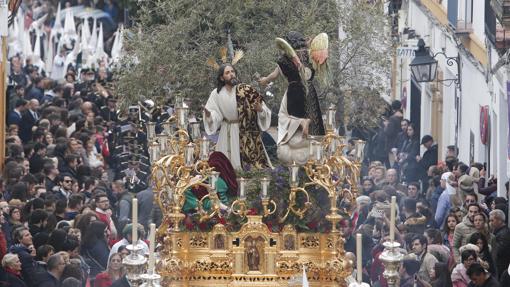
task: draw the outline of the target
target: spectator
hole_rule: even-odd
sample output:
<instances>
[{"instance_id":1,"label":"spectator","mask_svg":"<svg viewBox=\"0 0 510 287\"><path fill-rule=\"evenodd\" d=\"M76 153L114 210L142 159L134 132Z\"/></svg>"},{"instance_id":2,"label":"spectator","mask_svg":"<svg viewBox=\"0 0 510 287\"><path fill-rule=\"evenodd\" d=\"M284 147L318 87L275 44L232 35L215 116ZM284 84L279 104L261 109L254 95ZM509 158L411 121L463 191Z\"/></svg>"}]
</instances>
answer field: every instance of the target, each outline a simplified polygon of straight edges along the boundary
<instances>
[{"instance_id":1,"label":"spectator","mask_svg":"<svg viewBox=\"0 0 510 287\"><path fill-rule=\"evenodd\" d=\"M27 286L24 281L21 275L21 263L19 258L17 254L8 253L3 257L2 262L2 267L6 274L6 280L7 286L16 287L23 287Z\"/></svg>"},{"instance_id":2,"label":"spectator","mask_svg":"<svg viewBox=\"0 0 510 287\"><path fill-rule=\"evenodd\" d=\"M132 230L133 226L132 224L128 224L123 228L122 232L123 238L118 242L113 245L109 254L109 258L110 257L114 254L120 252L118 250L120 246L125 246L131 244L132 244ZM149 249L147 245L143 240L139 240L138 245L139 243L142 247L144 253L148 253ZM143 227L139 225L138 228L138 238L141 239Z\"/></svg>"},{"instance_id":3,"label":"spectator","mask_svg":"<svg viewBox=\"0 0 510 287\"><path fill-rule=\"evenodd\" d=\"M450 196L455 195L456 190L450 183L454 180L452 172L447 172L442 174L440 184L443 190L438 200L437 208L435 214L435 220L436 226L443 226L444 224L445 216L447 215L447 211L451 208Z\"/></svg>"},{"instance_id":4,"label":"spectator","mask_svg":"<svg viewBox=\"0 0 510 287\"><path fill-rule=\"evenodd\" d=\"M431 135L426 135L421 138L421 143L426 149L426 150L421 158L418 153L417 157L416 155L416 160L419 166L419 177L423 185L423 190L428 190L428 180L427 173L430 167L437 164L438 158L438 151L437 144L433 144L435 143Z\"/></svg>"},{"instance_id":5,"label":"spectator","mask_svg":"<svg viewBox=\"0 0 510 287\"><path fill-rule=\"evenodd\" d=\"M10 112L7 120L7 124L10 125L16 125L18 128L21 127L22 118L22 114L25 110L27 105L27 101L23 99L20 99L16 101L14 109Z\"/></svg>"},{"instance_id":6,"label":"spectator","mask_svg":"<svg viewBox=\"0 0 510 287\"><path fill-rule=\"evenodd\" d=\"M400 283L400 287L414 287L415 285L415 276L418 272L420 268L420 263L418 260L412 259L404 259L402 263L402 265L400 269L400 275L401 279Z\"/></svg>"},{"instance_id":7,"label":"spectator","mask_svg":"<svg viewBox=\"0 0 510 287\"><path fill-rule=\"evenodd\" d=\"M454 287L467 287L470 282L470 279L466 272L472 264L476 263L477 259L476 251L468 249L463 251L462 252L460 257L461 259L461 263L458 263L456 267L453 270L451 275L452 281Z\"/></svg>"},{"instance_id":8,"label":"spectator","mask_svg":"<svg viewBox=\"0 0 510 287\"><path fill-rule=\"evenodd\" d=\"M497 274L495 263L492 257L489 247L487 238L482 234L478 232L472 234L470 238L469 243L476 245L479 249L478 255L479 259L479 263L487 270L492 274Z\"/></svg>"},{"instance_id":9,"label":"spectator","mask_svg":"<svg viewBox=\"0 0 510 287\"><path fill-rule=\"evenodd\" d=\"M106 287L111 286L113 281L120 279L125 273L122 263L122 257L119 253L115 253L110 256L107 268L107 270L97 275L94 283L96 287Z\"/></svg>"},{"instance_id":10,"label":"spectator","mask_svg":"<svg viewBox=\"0 0 510 287\"><path fill-rule=\"evenodd\" d=\"M106 193L99 192L95 196L96 210L95 208L96 217L101 221L106 224L107 227L112 237L116 237L117 233L114 222L113 222L111 217L111 213L109 213L110 207L110 202L106 194ZM106 266L106 261L105 264Z\"/></svg>"},{"instance_id":11,"label":"spectator","mask_svg":"<svg viewBox=\"0 0 510 287\"><path fill-rule=\"evenodd\" d=\"M18 255L21 262L21 273L27 286L35 286L35 261L32 255L33 250L33 246L32 237L28 229L24 227L20 227L15 229L13 233L13 237L15 245L11 246L10 252Z\"/></svg>"},{"instance_id":12,"label":"spectator","mask_svg":"<svg viewBox=\"0 0 510 287\"><path fill-rule=\"evenodd\" d=\"M470 266L467 270L467 274L471 280L472 281L469 285L469 287L499 287L500 285L498 281L489 273L487 273L483 267L479 264L475 263Z\"/></svg>"},{"instance_id":13,"label":"spectator","mask_svg":"<svg viewBox=\"0 0 510 287\"><path fill-rule=\"evenodd\" d=\"M432 255L428 252L427 247L428 245L426 237L422 235L416 235L412 240L412 245L411 245L413 253L415 254L420 262L420 267L418 272L418 276L423 280L429 282L431 281L430 274L433 274L435 264L439 261Z\"/></svg>"},{"instance_id":14,"label":"spectator","mask_svg":"<svg viewBox=\"0 0 510 287\"><path fill-rule=\"evenodd\" d=\"M22 115L20 130L20 134L19 135L22 141L25 143L29 142L32 138L33 128L38 121L40 117L38 113L39 105L39 101L36 99L31 99L28 104L28 109L23 112Z\"/></svg>"},{"instance_id":15,"label":"spectator","mask_svg":"<svg viewBox=\"0 0 510 287\"><path fill-rule=\"evenodd\" d=\"M66 264L64 260L60 254L55 254L50 256L47 263L47 267L48 271L41 276L38 286L43 287L60 287L61 285L60 280L64 270Z\"/></svg>"},{"instance_id":16,"label":"spectator","mask_svg":"<svg viewBox=\"0 0 510 287\"><path fill-rule=\"evenodd\" d=\"M489 244L492 246L492 255L496 262L497 278L500 278L502 273L507 269L510 263L510 230L506 224L506 217L505 213L500 210L496 209L491 211L489 215L489 221L490 227L495 237L493 241Z\"/></svg>"},{"instance_id":17,"label":"spectator","mask_svg":"<svg viewBox=\"0 0 510 287\"><path fill-rule=\"evenodd\" d=\"M458 224L455 228L453 240L454 252L456 262L460 262L460 256L459 251L460 247L468 243L470 235L477 231L473 223L475 215L479 213L480 209L479 205L475 203L468 206L468 211L467 215L463 218L462 222Z\"/></svg>"},{"instance_id":18,"label":"spectator","mask_svg":"<svg viewBox=\"0 0 510 287\"><path fill-rule=\"evenodd\" d=\"M90 279L94 280L97 275L105 270L107 266L108 260L108 255L110 251L106 240L105 235L107 228L103 221L94 221L90 223L90 224L83 237L81 244L81 255L84 257L85 261L90 268Z\"/></svg>"}]
</instances>

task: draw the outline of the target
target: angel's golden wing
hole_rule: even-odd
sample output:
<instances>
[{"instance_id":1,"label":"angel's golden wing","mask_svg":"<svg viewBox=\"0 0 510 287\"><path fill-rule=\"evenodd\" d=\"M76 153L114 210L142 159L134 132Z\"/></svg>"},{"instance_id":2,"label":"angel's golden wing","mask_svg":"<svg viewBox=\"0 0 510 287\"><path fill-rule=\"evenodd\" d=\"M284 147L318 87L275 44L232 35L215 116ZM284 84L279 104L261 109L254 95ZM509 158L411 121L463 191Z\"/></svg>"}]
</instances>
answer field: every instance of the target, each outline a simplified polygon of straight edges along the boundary
<instances>
[{"instance_id":1,"label":"angel's golden wing","mask_svg":"<svg viewBox=\"0 0 510 287\"><path fill-rule=\"evenodd\" d=\"M321 33L315 37L312 41L310 45L310 58L312 62L313 67L316 72L317 77L324 83L327 83L328 73L327 61L328 55L329 41L327 33Z\"/></svg>"},{"instance_id":2,"label":"angel's golden wing","mask_svg":"<svg viewBox=\"0 0 510 287\"><path fill-rule=\"evenodd\" d=\"M310 45L310 55L313 62L317 65L322 65L327 60L328 56L328 52L329 42L328 35L325 33L321 33L315 37L312 41Z\"/></svg>"},{"instance_id":3,"label":"angel's golden wing","mask_svg":"<svg viewBox=\"0 0 510 287\"><path fill-rule=\"evenodd\" d=\"M281 38L276 38L276 43L277 47L285 53L289 58L293 58L296 57L296 53L295 51L289 43L285 40Z\"/></svg>"}]
</instances>

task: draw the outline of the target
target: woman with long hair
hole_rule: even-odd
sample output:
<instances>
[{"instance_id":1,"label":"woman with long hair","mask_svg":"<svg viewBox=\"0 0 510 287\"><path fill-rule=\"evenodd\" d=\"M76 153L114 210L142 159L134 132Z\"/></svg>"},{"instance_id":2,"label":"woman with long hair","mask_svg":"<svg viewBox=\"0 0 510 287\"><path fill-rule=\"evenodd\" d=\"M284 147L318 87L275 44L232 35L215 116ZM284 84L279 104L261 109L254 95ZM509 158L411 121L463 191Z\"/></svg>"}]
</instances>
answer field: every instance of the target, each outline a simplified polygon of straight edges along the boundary
<instances>
[{"instance_id":1,"label":"woman with long hair","mask_svg":"<svg viewBox=\"0 0 510 287\"><path fill-rule=\"evenodd\" d=\"M479 232L474 232L469 239L469 243L479 246L479 253L478 251L479 260L478 260L481 265L493 275L497 275L496 270L496 266L491 254L487 238L484 234Z\"/></svg>"},{"instance_id":2,"label":"woman with long hair","mask_svg":"<svg viewBox=\"0 0 510 287\"><path fill-rule=\"evenodd\" d=\"M95 287L106 287L111 286L112 283L122 277L126 273L122 264L122 255L119 253L115 253L110 257L106 271L103 272L97 275L94 284Z\"/></svg>"},{"instance_id":3,"label":"woman with long hair","mask_svg":"<svg viewBox=\"0 0 510 287\"><path fill-rule=\"evenodd\" d=\"M436 262L434 268L434 278L432 282L432 287L452 287L452 282L449 270L447 264L440 262Z\"/></svg>"},{"instance_id":4,"label":"woman with long hair","mask_svg":"<svg viewBox=\"0 0 510 287\"><path fill-rule=\"evenodd\" d=\"M408 182L419 181L418 172L418 163L416 159L420 152L420 144L417 130L415 124L410 123L407 129L407 133L408 137L404 143L402 148L401 155L399 160L405 177L405 181Z\"/></svg>"},{"instance_id":5,"label":"woman with long hair","mask_svg":"<svg viewBox=\"0 0 510 287\"><path fill-rule=\"evenodd\" d=\"M108 260L108 256L110 251L108 245L105 235L107 231L107 225L101 221L97 220L90 223L89 227L85 230L81 244L81 254L84 258L87 264L90 268L90 277L93 281L98 273L105 271L107 266Z\"/></svg>"},{"instance_id":6,"label":"woman with long hair","mask_svg":"<svg viewBox=\"0 0 510 287\"><path fill-rule=\"evenodd\" d=\"M453 238L454 234L455 226L460 223L460 221L454 212L450 212L446 218L444 222L443 231L443 245L447 246L449 248L450 252L450 261L448 265L449 266L449 270L453 269L455 267L454 252L454 243Z\"/></svg>"}]
</instances>

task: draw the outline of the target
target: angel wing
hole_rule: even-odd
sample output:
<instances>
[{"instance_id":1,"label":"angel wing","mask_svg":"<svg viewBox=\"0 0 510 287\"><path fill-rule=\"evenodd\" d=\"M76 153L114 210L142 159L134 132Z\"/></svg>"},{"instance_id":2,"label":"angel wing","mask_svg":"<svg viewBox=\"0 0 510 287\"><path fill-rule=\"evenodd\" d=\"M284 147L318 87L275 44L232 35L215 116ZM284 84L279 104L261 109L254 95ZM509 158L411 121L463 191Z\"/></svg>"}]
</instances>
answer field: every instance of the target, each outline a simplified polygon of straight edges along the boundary
<instances>
[{"instance_id":1,"label":"angel wing","mask_svg":"<svg viewBox=\"0 0 510 287\"><path fill-rule=\"evenodd\" d=\"M310 58L312 62L313 67L316 72L319 79L325 81L326 81L328 68L327 67L327 63L329 43L329 39L327 33L320 33L313 39L310 45Z\"/></svg>"},{"instance_id":2,"label":"angel wing","mask_svg":"<svg viewBox=\"0 0 510 287\"><path fill-rule=\"evenodd\" d=\"M285 53L285 55L292 59L293 63L299 68L303 65L302 64L294 49L292 47L286 40L277 37L276 40L276 46Z\"/></svg>"}]
</instances>

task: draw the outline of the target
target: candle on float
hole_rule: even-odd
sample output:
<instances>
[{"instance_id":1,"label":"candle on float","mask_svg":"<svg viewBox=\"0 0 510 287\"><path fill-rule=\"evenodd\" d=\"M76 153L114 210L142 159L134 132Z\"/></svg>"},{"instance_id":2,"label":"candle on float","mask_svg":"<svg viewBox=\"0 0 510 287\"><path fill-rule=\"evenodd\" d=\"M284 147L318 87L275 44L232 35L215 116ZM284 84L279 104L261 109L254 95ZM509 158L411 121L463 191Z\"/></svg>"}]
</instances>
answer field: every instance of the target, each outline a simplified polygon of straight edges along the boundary
<instances>
[{"instance_id":1,"label":"candle on float","mask_svg":"<svg viewBox=\"0 0 510 287\"><path fill-rule=\"evenodd\" d=\"M150 226L150 234L149 241L150 239L149 246L149 263L148 270L149 272L153 272L154 271L155 261L155 231L156 233L155 227L156 227L154 223L151 223Z\"/></svg>"},{"instance_id":2,"label":"candle on float","mask_svg":"<svg viewBox=\"0 0 510 287\"><path fill-rule=\"evenodd\" d=\"M269 179L265 177L264 177L261 182L262 186L262 198L267 198L267 192L268 194L267 188L268 190Z\"/></svg>"},{"instance_id":3,"label":"candle on float","mask_svg":"<svg viewBox=\"0 0 510 287\"><path fill-rule=\"evenodd\" d=\"M299 166L294 162L291 167L291 182L293 183L297 183L298 174L299 170Z\"/></svg>"},{"instance_id":4,"label":"candle on float","mask_svg":"<svg viewBox=\"0 0 510 287\"><path fill-rule=\"evenodd\" d=\"M181 108L179 112L179 123L181 127L184 127L185 123L185 112L184 108Z\"/></svg>"},{"instance_id":5,"label":"candle on float","mask_svg":"<svg viewBox=\"0 0 510 287\"><path fill-rule=\"evenodd\" d=\"M245 190L246 179L244 178L240 178L239 181L240 197L242 199L244 199L246 197Z\"/></svg>"},{"instance_id":6,"label":"candle on float","mask_svg":"<svg viewBox=\"0 0 510 287\"><path fill-rule=\"evenodd\" d=\"M316 151L315 149L316 155L316 160L320 162L322 159L322 147L320 143L317 143L316 146Z\"/></svg>"},{"instance_id":7,"label":"candle on float","mask_svg":"<svg viewBox=\"0 0 510 287\"><path fill-rule=\"evenodd\" d=\"M334 110L331 109L331 107L328 111L328 126L332 128L333 127L334 117Z\"/></svg>"},{"instance_id":8,"label":"candle on float","mask_svg":"<svg viewBox=\"0 0 510 287\"><path fill-rule=\"evenodd\" d=\"M138 205L137 200L138 199L134 198L132 200L132 243L134 247L137 243L138 239L138 214L137 209L138 211Z\"/></svg>"},{"instance_id":9,"label":"candle on float","mask_svg":"<svg viewBox=\"0 0 510 287\"><path fill-rule=\"evenodd\" d=\"M208 157L209 151L209 143L208 139L204 136L202 139L201 144L201 159L206 159Z\"/></svg>"},{"instance_id":10,"label":"candle on float","mask_svg":"<svg viewBox=\"0 0 510 287\"><path fill-rule=\"evenodd\" d=\"M357 268L356 272L357 276L357 281L360 285L362 281L362 234L356 234L356 254L357 264L356 268Z\"/></svg>"},{"instance_id":11,"label":"candle on float","mask_svg":"<svg viewBox=\"0 0 510 287\"><path fill-rule=\"evenodd\" d=\"M390 213L391 211L390 218L390 240L393 242L395 238L395 234L396 208L396 196L392 196L391 199L391 208Z\"/></svg>"}]
</instances>

